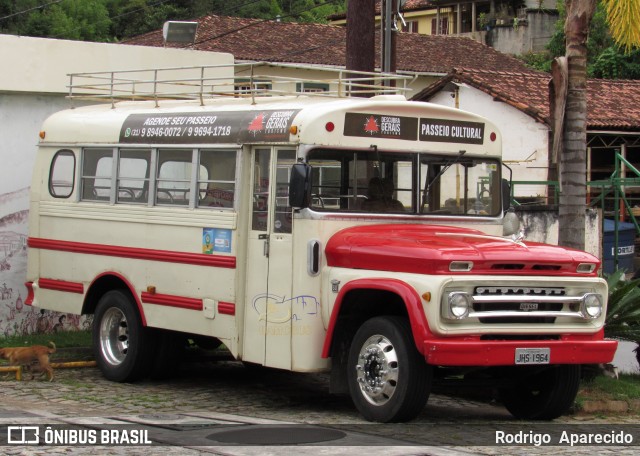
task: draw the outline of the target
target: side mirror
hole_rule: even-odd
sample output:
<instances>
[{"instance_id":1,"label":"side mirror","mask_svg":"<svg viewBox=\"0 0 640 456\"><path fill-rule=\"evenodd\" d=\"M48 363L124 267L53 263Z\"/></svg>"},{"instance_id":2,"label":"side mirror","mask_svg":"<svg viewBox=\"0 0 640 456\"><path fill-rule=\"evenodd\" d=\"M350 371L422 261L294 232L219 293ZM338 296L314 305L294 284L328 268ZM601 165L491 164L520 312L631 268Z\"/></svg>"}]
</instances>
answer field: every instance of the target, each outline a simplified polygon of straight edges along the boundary
<instances>
[{"instance_id":1,"label":"side mirror","mask_svg":"<svg viewBox=\"0 0 640 456\"><path fill-rule=\"evenodd\" d=\"M511 187L507 179L502 179L501 183L502 201L502 205L504 214L503 223L503 236L507 236L518 232L520 228L520 221L511 204Z\"/></svg>"},{"instance_id":2,"label":"side mirror","mask_svg":"<svg viewBox=\"0 0 640 456\"><path fill-rule=\"evenodd\" d=\"M289 206L296 209L301 209L309 206L311 192L311 166L304 163L297 163L292 166L289 187Z\"/></svg>"},{"instance_id":3,"label":"side mirror","mask_svg":"<svg viewBox=\"0 0 640 456\"><path fill-rule=\"evenodd\" d=\"M508 179L501 179L502 205L502 209L505 213L511 206L510 201L511 203L511 188Z\"/></svg>"},{"instance_id":4,"label":"side mirror","mask_svg":"<svg viewBox=\"0 0 640 456\"><path fill-rule=\"evenodd\" d=\"M506 236L514 234L518 232L520 228L520 221L518 217L512 207L504 214L503 223L503 236Z\"/></svg>"}]
</instances>

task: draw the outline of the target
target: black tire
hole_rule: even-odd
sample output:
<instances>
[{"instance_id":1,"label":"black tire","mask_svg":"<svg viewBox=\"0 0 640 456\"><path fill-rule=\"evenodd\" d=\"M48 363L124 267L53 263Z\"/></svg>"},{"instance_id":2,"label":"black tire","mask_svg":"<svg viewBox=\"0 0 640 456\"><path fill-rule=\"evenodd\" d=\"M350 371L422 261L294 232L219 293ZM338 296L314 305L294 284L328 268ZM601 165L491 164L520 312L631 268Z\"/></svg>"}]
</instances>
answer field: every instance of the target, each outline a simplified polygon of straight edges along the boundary
<instances>
[{"instance_id":1,"label":"black tire","mask_svg":"<svg viewBox=\"0 0 640 456\"><path fill-rule=\"evenodd\" d=\"M124 290L112 290L103 295L97 306L93 323L93 345L96 362L105 377L110 380L120 382L128 382L137 380L148 374L153 361L154 334L152 330L144 327L132 297Z\"/></svg>"},{"instance_id":2,"label":"black tire","mask_svg":"<svg viewBox=\"0 0 640 456\"><path fill-rule=\"evenodd\" d=\"M433 372L415 348L409 323L405 318L390 316L373 318L365 322L357 331L352 341L347 362L347 376L350 394L354 405L366 420L379 422L401 422L413 419L423 410L431 390Z\"/></svg>"},{"instance_id":3,"label":"black tire","mask_svg":"<svg viewBox=\"0 0 640 456\"><path fill-rule=\"evenodd\" d=\"M154 332L155 347L152 356L153 361L150 370L150 377L157 380L162 379L168 379L177 375L181 364L184 359L186 348L187 336L183 333L167 330L156 329Z\"/></svg>"},{"instance_id":4,"label":"black tire","mask_svg":"<svg viewBox=\"0 0 640 456\"><path fill-rule=\"evenodd\" d=\"M552 420L566 413L573 404L580 385L580 365L557 365L541 370L536 370L532 374L519 378L512 387L500 389L500 398L507 409L515 418L531 420Z\"/></svg>"}]
</instances>

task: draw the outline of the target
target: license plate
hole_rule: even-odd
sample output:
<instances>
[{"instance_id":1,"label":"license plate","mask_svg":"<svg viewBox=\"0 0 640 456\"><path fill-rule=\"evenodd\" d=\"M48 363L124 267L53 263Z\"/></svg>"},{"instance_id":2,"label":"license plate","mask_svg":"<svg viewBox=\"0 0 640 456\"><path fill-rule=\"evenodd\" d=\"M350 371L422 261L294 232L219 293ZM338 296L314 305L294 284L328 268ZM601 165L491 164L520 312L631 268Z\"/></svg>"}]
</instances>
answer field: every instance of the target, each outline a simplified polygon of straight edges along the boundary
<instances>
[{"instance_id":1,"label":"license plate","mask_svg":"<svg viewBox=\"0 0 640 456\"><path fill-rule=\"evenodd\" d=\"M550 348L515 348L515 364L518 365L541 364L549 364L550 360Z\"/></svg>"}]
</instances>

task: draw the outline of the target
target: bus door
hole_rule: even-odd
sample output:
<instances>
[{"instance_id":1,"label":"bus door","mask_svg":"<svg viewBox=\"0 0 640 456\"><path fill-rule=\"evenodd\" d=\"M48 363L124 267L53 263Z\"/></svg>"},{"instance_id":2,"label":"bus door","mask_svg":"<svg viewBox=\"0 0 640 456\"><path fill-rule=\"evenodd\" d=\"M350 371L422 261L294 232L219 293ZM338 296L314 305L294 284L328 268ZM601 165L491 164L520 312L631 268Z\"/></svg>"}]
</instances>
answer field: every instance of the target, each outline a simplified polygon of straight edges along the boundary
<instances>
[{"instance_id":1,"label":"bus door","mask_svg":"<svg viewBox=\"0 0 640 456\"><path fill-rule=\"evenodd\" d=\"M248 307L245 312L243 360L285 369L291 369L292 295L292 268L293 260L292 237L292 212L288 205L289 170L295 161L295 150L276 147L257 147L253 150L252 163L252 195L251 224L248 237L246 298Z\"/></svg>"}]
</instances>

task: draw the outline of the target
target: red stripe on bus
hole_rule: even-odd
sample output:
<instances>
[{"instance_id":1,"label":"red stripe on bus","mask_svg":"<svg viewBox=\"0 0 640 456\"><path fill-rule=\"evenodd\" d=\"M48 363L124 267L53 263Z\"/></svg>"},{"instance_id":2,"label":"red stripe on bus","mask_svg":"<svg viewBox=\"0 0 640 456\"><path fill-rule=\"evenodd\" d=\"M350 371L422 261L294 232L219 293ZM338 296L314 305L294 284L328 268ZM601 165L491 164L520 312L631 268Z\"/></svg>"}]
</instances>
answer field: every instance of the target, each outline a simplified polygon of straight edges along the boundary
<instances>
[{"instance_id":1,"label":"red stripe on bus","mask_svg":"<svg viewBox=\"0 0 640 456\"><path fill-rule=\"evenodd\" d=\"M30 248L70 252L77 253L109 256L154 261L177 263L235 269L236 265L236 258L232 256L224 256L151 249L129 247L66 241L29 237L27 244Z\"/></svg>"},{"instance_id":2,"label":"red stripe on bus","mask_svg":"<svg viewBox=\"0 0 640 456\"><path fill-rule=\"evenodd\" d=\"M220 301L219 303L218 301L218 311L220 314L231 315L235 315L236 311L236 308L235 303L224 302Z\"/></svg>"},{"instance_id":3,"label":"red stripe on bus","mask_svg":"<svg viewBox=\"0 0 640 456\"><path fill-rule=\"evenodd\" d=\"M142 292L141 299L143 303L156 304L165 306L185 309L203 311L203 299L189 298L180 296L160 294L154 294L146 292Z\"/></svg>"},{"instance_id":4,"label":"red stripe on bus","mask_svg":"<svg viewBox=\"0 0 640 456\"><path fill-rule=\"evenodd\" d=\"M72 293L83 294L84 292L84 287L82 283L64 281L62 280L41 278L38 281L38 287L41 289L45 289L66 292Z\"/></svg>"}]
</instances>

